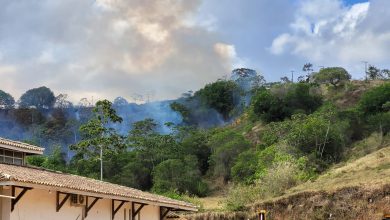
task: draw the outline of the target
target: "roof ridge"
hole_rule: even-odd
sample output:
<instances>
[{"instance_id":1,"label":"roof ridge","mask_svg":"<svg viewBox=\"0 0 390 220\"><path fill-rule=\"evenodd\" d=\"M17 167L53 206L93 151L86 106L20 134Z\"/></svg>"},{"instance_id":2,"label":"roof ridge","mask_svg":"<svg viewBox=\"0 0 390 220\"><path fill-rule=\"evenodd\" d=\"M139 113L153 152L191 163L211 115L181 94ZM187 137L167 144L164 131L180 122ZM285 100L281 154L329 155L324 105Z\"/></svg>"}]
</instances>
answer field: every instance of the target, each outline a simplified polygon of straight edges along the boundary
<instances>
[{"instance_id":1,"label":"roof ridge","mask_svg":"<svg viewBox=\"0 0 390 220\"><path fill-rule=\"evenodd\" d=\"M19 147L22 147L31 148L38 151L44 151L45 149L45 148L34 145L19 141L12 140L2 137L0 137L0 144L1 142L5 144L16 145Z\"/></svg>"},{"instance_id":2,"label":"roof ridge","mask_svg":"<svg viewBox=\"0 0 390 220\"><path fill-rule=\"evenodd\" d=\"M56 174L60 175L64 175L75 178L81 179L87 181L94 181L92 182L103 184L114 187L118 187L124 190L129 190L133 192L131 193L138 193L146 195L149 195L153 197L158 197L170 202L174 203L178 203L178 202L185 206L194 207L194 205L188 202L175 199L167 197L162 195L156 194L150 192L144 191L130 187L117 184L88 177L67 173L62 172L40 167L28 165L26 166L20 166L12 164L0 164L0 166L3 165L15 168L19 168L28 169L44 172ZM10 175L5 173L0 170L0 177L3 176L7 180L14 180L14 178ZM0 180L2 179L1 177Z\"/></svg>"}]
</instances>

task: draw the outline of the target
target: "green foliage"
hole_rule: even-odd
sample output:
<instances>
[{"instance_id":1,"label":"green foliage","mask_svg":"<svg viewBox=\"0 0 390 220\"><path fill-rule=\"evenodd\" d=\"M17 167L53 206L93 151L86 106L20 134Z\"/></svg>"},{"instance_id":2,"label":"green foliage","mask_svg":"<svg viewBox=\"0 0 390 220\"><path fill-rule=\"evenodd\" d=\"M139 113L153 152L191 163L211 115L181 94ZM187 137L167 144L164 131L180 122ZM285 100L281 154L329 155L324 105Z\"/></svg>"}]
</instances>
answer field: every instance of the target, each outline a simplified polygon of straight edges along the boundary
<instances>
[{"instance_id":1,"label":"green foliage","mask_svg":"<svg viewBox=\"0 0 390 220\"><path fill-rule=\"evenodd\" d=\"M368 116L367 119L367 128L368 132L378 132L384 135L388 134L390 131L390 111L382 113L380 113L373 115Z\"/></svg>"},{"instance_id":2,"label":"green foliage","mask_svg":"<svg viewBox=\"0 0 390 220\"><path fill-rule=\"evenodd\" d=\"M383 77L382 74L381 70L378 68L374 66L370 65L368 68L368 69L367 73L366 73L369 78L369 79L376 80L374 79L379 79Z\"/></svg>"},{"instance_id":3,"label":"green foliage","mask_svg":"<svg viewBox=\"0 0 390 220\"><path fill-rule=\"evenodd\" d=\"M72 162L78 172L85 172L96 173L97 164L102 153L103 158L110 157L118 153L122 152L125 148L122 137L116 133L115 129L109 126L110 123L121 123L123 119L118 116L108 100L97 101L95 108L93 109L94 115L88 122L80 127L83 137L83 139L75 145L69 147L76 152L76 156L72 160Z\"/></svg>"},{"instance_id":4,"label":"green foliage","mask_svg":"<svg viewBox=\"0 0 390 220\"><path fill-rule=\"evenodd\" d=\"M38 167L42 167L47 169L61 171L65 171L67 170L67 166L65 158L65 154L62 152L60 147L55 147L57 148L54 148L53 152L47 156L31 156L27 157L27 164Z\"/></svg>"},{"instance_id":5,"label":"green foliage","mask_svg":"<svg viewBox=\"0 0 390 220\"><path fill-rule=\"evenodd\" d=\"M225 131L218 132L211 136L209 144L212 150L212 154L210 158L213 168L213 172L215 177L222 177L225 182L229 180L231 176L231 169L234 164L236 157L242 152L250 148L250 144L242 135L235 132L231 130L223 130Z\"/></svg>"},{"instance_id":6,"label":"green foliage","mask_svg":"<svg viewBox=\"0 0 390 220\"><path fill-rule=\"evenodd\" d=\"M315 82L320 83L329 83L335 87L337 87L341 85L345 82L350 80L351 76L344 68L340 67L331 67L329 68L325 68L321 69L318 73L313 74L313 78Z\"/></svg>"},{"instance_id":7,"label":"green foliage","mask_svg":"<svg viewBox=\"0 0 390 220\"><path fill-rule=\"evenodd\" d=\"M285 105L284 100L272 94L269 90L263 89L258 92L255 95L252 99L252 103L253 113L257 116L263 121L265 122L278 121L282 120L287 116L286 112L284 108L286 104Z\"/></svg>"},{"instance_id":8,"label":"green foliage","mask_svg":"<svg viewBox=\"0 0 390 220\"><path fill-rule=\"evenodd\" d=\"M26 160L27 164L32 165L30 166L42 167L44 162L45 162L46 158L45 156L38 155L36 156L28 156Z\"/></svg>"},{"instance_id":9,"label":"green foliage","mask_svg":"<svg viewBox=\"0 0 390 220\"><path fill-rule=\"evenodd\" d=\"M315 86L310 84L304 83L298 83L291 86L284 98L284 102L286 103L286 110L285 110L287 115L291 115L296 113L301 112L308 114L313 113L316 109L320 107L322 103L322 97L317 94Z\"/></svg>"},{"instance_id":10,"label":"green foliage","mask_svg":"<svg viewBox=\"0 0 390 220\"><path fill-rule=\"evenodd\" d=\"M191 130L187 130L183 131L181 135L185 135L186 136L182 138L181 143L185 155L194 155L197 157L198 161L198 168L203 176L209 169L209 160L211 153L211 149L208 143L209 137L208 131L193 129L189 129Z\"/></svg>"},{"instance_id":11,"label":"green foliage","mask_svg":"<svg viewBox=\"0 0 390 220\"><path fill-rule=\"evenodd\" d=\"M336 110L331 106L325 106L325 107L311 115L307 115L301 114L293 115L291 120L287 120L283 122L271 124L268 129L266 137L270 140L272 136L274 141L279 141L284 140L292 147L300 150L306 154L314 154L317 158L335 161L339 159L340 153L345 145L345 132L348 127L348 122L344 121L337 117Z\"/></svg>"},{"instance_id":12,"label":"green foliage","mask_svg":"<svg viewBox=\"0 0 390 220\"><path fill-rule=\"evenodd\" d=\"M153 191L158 192L166 192L173 191L181 193L187 192L193 194L201 196L205 196L207 192L207 185L202 181L199 170L197 168L197 161L196 157L192 156L188 156L183 159L185 160L175 159L169 159L162 162L153 170Z\"/></svg>"},{"instance_id":13,"label":"green foliage","mask_svg":"<svg viewBox=\"0 0 390 220\"><path fill-rule=\"evenodd\" d=\"M237 84L232 81L223 81L221 80L207 85L202 89L195 93L195 97L200 97L201 101L210 107L218 111L225 119L229 118L230 113L231 113L235 106L235 94L237 91Z\"/></svg>"},{"instance_id":14,"label":"green foliage","mask_svg":"<svg viewBox=\"0 0 390 220\"><path fill-rule=\"evenodd\" d=\"M124 185L138 189L149 190L152 186L152 182L151 171L147 163L140 158L138 152L134 151L128 151L130 152L125 152L118 155L114 158L112 158L112 162L117 161L116 166L112 167L116 169L117 173L112 179L112 181L122 185Z\"/></svg>"},{"instance_id":15,"label":"green foliage","mask_svg":"<svg viewBox=\"0 0 390 220\"><path fill-rule=\"evenodd\" d=\"M240 211L244 210L245 206L253 203L261 199L263 191L258 185L242 185L238 184L233 186L229 189L229 192L225 201L224 200L225 207L227 210L232 211Z\"/></svg>"},{"instance_id":16,"label":"green foliage","mask_svg":"<svg viewBox=\"0 0 390 220\"><path fill-rule=\"evenodd\" d=\"M257 152L252 149L248 150L243 152L239 154L234 165L231 170L231 174L235 182L241 182L247 184L253 184L256 178L256 174L258 167L258 156Z\"/></svg>"},{"instance_id":17,"label":"green foliage","mask_svg":"<svg viewBox=\"0 0 390 220\"><path fill-rule=\"evenodd\" d=\"M284 84L274 88L273 91L264 89L259 90L252 99L252 113L263 121L266 122L280 121L290 116L295 113L304 113L308 114L314 112L322 103L322 97L315 92L314 85L309 84L305 83L299 83L295 84Z\"/></svg>"},{"instance_id":18,"label":"green foliage","mask_svg":"<svg viewBox=\"0 0 390 220\"><path fill-rule=\"evenodd\" d=\"M182 148L177 142L174 136L170 134L162 134L158 133L157 129L157 125L153 119L145 119L145 120L137 122L133 124L133 128L130 132L127 138L127 145L138 152L138 157L147 163L148 168L152 171L156 165L167 159L174 159L181 158L183 154Z\"/></svg>"},{"instance_id":19,"label":"green foliage","mask_svg":"<svg viewBox=\"0 0 390 220\"><path fill-rule=\"evenodd\" d=\"M178 102L174 102L170 104L171 109L174 111L179 113L182 117L183 122L187 124L191 124L191 115L190 111L185 105Z\"/></svg>"},{"instance_id":20,"label":"green foliage","mask_svg":"<svg viewBox=\"0 0 390 220\"><path fill-rule=\"evenodd\" d=\"M390 101L390 83L387 82L387 83L371 89L363 94L361 98L359 103L359 107L362 112L366 114L374 114L376 113L388 111L388 110L387 106Z\"/></svg>"},{"instance_id":21,"label":"green foliage","mask_svg":"<svg viewBox=\"0 0 390 220\"><path fill-rule=\"evenodd\" d=\"M8 93L4 92L5 91L0 90L0 108L9 109L14 107L15 101L13 97Z\"/></svg>"},{"instance_id":22,"label":"green foliage","mask_svg":"<svg viewBox=\"0 0 390 220\"><path fill-rule=\"evenodd\" d=\"M53 151L45 160L42 164L42 167L52 170L66 171L67 167L66 166L66 162L65 158L66 156L64 152L62 152L60 147L56 147Z\"/></svg>"},{"instance_id":23,"label":"green foliage","mask_svg":"<svg viewBox=\"0 0 390 220\"><path fill-rule=\"evenodd\" d=\"M247 206L257 201L261 200L265 200L272 197L282 195L284 191L296 185L299 181L299 174L301 171L296 163L291 162L287 161L275 163L269 168L267 174L260 179L254 184L250 185L243 185L239 184L234 186L230 188L228 195L225 201L225 205L227 210L234 211L241 211Z\"/></svg>"},{"instance_id":24,"label":"green foliage","mask_svg":"<svg viewBox=\"0 0 390 220\"><path fill-rule=\"evenodd\" d=\"M28 108L32 106L38 109L48 109L52 108L55 102L55 98L54 94L49 88L45 87L38 87L40 88L35 88L27 91L21 96L19 105L23 108Z\"/></svg>"}]
</instances>

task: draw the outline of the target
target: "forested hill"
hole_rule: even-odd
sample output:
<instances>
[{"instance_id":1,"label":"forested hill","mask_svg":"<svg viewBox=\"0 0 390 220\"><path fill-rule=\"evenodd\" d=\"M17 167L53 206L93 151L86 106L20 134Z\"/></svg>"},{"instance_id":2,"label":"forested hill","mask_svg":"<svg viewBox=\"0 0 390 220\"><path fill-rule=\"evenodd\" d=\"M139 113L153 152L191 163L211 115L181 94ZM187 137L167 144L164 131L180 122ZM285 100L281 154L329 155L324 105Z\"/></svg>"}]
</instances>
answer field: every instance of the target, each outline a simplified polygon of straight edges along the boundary
<instances>
[{"instance_id":1,"label":"forested hill","mask_svg":"<svg viewBox=\"0 0 390 220\"><path fill-rule=\"evenodd\" d=\"M76 105L68 102L65 95L55 95L46 87L29 90L16 103L10 94L0 91L0 136L35 143L49 149L46 156L32 157L27 161L32 165L96 178L100 176L99 148L103 148L104 180L178 198L194 200L193 196L223 195L223 209L242 210L245 206L262 198L272 198L301 183L314 180L333 165L351 158L352 150L364 140L373 139L379 148L388 144L390 127L390 71L370 67L365 81L351 81L351 75L341 67L324 68L315 73L309 63L303 67L306 77L300 77L297 83L283 76L280 82L267 83L262 76L249 69L234 69L231 79L222 79L207 85L198 91L185 93L177 100L148 103L141 105L131 104L121 97L113 101L102 100L93 105L84 100ZM359 153L360 157L368 153L363 146Z\"/></svg>"}]
</instances>

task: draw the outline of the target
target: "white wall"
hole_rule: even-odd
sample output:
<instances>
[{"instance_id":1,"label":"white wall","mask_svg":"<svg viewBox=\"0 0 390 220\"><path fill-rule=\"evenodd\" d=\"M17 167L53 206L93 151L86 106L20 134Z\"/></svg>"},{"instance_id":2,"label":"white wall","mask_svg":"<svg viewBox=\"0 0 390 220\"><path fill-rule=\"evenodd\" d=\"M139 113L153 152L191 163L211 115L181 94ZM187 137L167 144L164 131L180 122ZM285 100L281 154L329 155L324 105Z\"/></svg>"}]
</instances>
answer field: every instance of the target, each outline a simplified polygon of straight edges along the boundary
<instances>
[{"instance_id":1,"label":"white wall","mask_svg":"<svg viewBox=\"0 0 390 220\"><path fill-rule=\"evenodd\" d=\"M10 220L10 213L6 210L11 210L11 199L5 198L0 198L0 220ZM10 196L11 194L10 190L4 189L4 187L0 186L0 194L2 195L6 195Z\"/></svg>"},{"instance_id":2,"label":"white wall","mask_svg":"<svg viewBox=\"0 0 390 220\"><path fill-rule=\"evenodd\" d=\"M82 220L83 208L71 206L69 199L57 214L56 209L56 191L50 192L48 190L34 189L26 192L26 193L15 207L14 211L11 214L11 218L9 219L4 218L0 220ZM111 199L100 199L90 211L85 219L86 220L111 220ZM141 220L159 220L159 206L146 205L141 211ZM131 209L131 203L126 203L117 213L114 220L129 220L129 212ZM89 198L89 203L93 202L93 198ZM126 208L126 218L124 218L124 211ZM120 204L118 201L115 206ZM7 213L3 210L2 210L2 213ZM3 209L4 207L4 199L3 201ZM10 210L10 207L6 209Z\"/></svg>"}]
</instances>

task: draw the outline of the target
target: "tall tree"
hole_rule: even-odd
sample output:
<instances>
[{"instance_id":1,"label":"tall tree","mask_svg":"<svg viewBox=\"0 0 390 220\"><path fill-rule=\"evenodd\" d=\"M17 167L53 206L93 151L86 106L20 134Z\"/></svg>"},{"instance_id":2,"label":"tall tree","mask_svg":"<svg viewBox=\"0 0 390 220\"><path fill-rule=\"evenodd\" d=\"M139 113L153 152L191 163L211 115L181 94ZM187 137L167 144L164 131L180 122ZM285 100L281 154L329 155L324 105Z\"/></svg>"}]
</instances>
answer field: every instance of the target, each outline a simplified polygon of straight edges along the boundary
<instances>
[{"instance_id":1,"label":"tall tree","mask_svg":"<svg viewBox=\"0 0 390 220\"><path fill-rule=\"evenodd\" d=\"M80 130L83 136L83 138L80 142L75 145L71 145L71 149L76 151L77 155L75 157L81 160L85 160L100 161L100 179L103 179L103 157L105 156L109 157L115 154L124 150L125 148L122 137L118 135L114 128L109 126L116 123L121 123L123 119L117 115L115 110L112 108L112 104L109 100L97 101L95 108L93 110L93 116L86 124L81 126Z\"/></svg>"},{"instance_id":2,"label":"tall tree","mask_svg":"<svg viewBox=\"0 0 390 220\"><path fill-rule=\"evenodd\" d=\"M368 77L373 80L376 79L378 79L382 77L381 70L378 68L374 66L370 65L367 72Z\"/></svg>"},{"instance_id":3,"label":"tall tree","mask_svg":"<svg viewBox=\"0 0 390 220\"><path fill-rule=\"evenodd\" d=\"M34 107L38 109L49 109L53 107L55 103L56 99L53 92L48 88L43 86L43 87L36 88L29 90L22 95L20 99L20 104L19 102L20 107L25 108Z\"/></svg>"}]
</instances>

